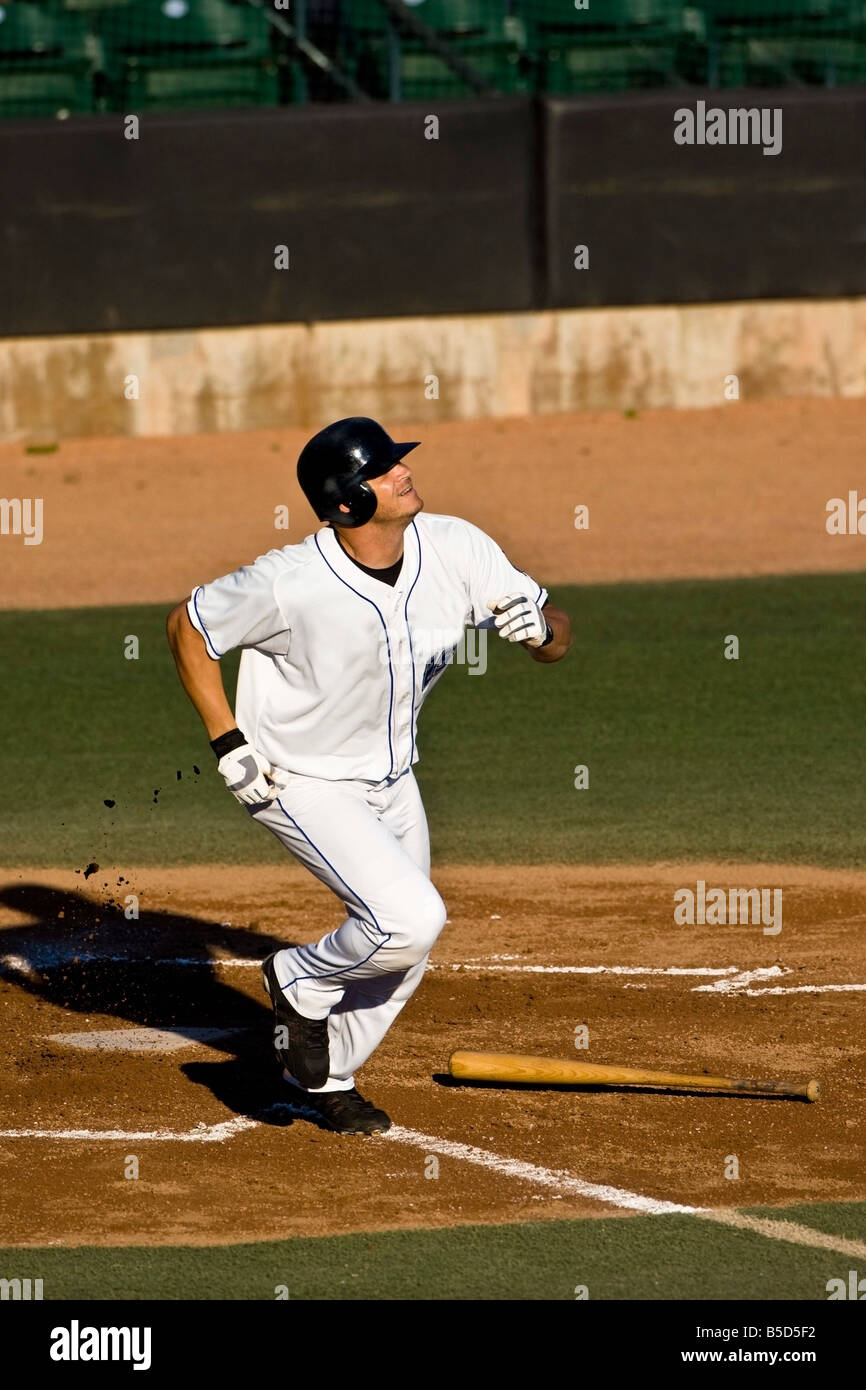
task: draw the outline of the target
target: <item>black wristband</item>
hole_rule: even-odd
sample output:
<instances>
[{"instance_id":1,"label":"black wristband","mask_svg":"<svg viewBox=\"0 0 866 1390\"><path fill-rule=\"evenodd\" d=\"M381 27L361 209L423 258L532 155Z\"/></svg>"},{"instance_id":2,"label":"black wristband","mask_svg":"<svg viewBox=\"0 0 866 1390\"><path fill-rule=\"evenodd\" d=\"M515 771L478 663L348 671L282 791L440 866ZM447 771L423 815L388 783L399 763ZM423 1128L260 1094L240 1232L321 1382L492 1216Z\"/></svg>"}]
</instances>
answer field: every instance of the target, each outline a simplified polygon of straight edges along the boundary
<instances>
[{"instance_id":1,"label":"black wristband","mask_svg":"<svg viewBox=\"0 0 866 1390\"><path fill-rule=\"evenodd\" d=\"M218 761L226 754L248 743L246 737L237 727L211 740L210 745Z\"/></svg>"},{"instance_id":2,"label":"black wristband","mask_svg":"<svg viewBox=\"0 0 866 1390\"><path fill-rule=\"evenodd\" d=\"M538 649L545 647L551 643L554 639L554 633L552 628L548 622L547 625L547 632L544 641L539 645Z\"/></svg>"}]
</instances>

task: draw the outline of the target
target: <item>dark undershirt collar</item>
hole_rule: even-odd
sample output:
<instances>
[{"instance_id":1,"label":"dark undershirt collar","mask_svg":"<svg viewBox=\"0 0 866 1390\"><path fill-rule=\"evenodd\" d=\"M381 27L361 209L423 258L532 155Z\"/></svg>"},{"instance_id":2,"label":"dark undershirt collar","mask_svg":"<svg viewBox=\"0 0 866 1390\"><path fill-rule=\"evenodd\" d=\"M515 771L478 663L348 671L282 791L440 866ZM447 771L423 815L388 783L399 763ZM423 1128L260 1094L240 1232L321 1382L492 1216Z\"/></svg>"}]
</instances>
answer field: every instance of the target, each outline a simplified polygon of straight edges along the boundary
<instances>
[{"instance_id":1,"label":"dark undershirt collar","mask_svg":"<svg viewBox=\"0 0 866 1390\"><path fill-rule=\"evenodd\" d=\"M375 568L364 565L355 559L347 550L335 528L334 533L341 550L351 562L369 576L393 587L396 583L402 569L404 556L402 555L396 563L386 568Z\"/></svg>"}]
</instances>

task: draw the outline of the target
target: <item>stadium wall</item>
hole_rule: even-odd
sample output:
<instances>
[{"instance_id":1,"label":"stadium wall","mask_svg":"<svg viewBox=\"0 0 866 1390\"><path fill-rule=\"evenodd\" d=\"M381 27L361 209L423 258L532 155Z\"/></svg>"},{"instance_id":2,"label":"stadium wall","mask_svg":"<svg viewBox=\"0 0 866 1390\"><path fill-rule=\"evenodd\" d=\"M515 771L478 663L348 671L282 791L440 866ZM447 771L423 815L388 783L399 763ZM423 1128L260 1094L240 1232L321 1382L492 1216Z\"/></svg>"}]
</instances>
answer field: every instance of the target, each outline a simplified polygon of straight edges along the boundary
<instances>
[{"instance_id":1,"label":"stadium wall","mask_svg":"<svg viewBox=\"0 0 866 1390\"><path fill-rule=\"evenodd\" d=\"M712 406L733 398L760 399L783 396L866 396L866 298L822 301L807 300L388 319L177 332L12 339L0 342L0 435L7 441L114 435L140 436L309 425L357 412L393 422L497 417L558 411Z\"/></svg>"},{"instance_id":2,"label":"stadium wall","mask_svg":"<svg viewBox=\"0 0 866 1390\"><path fill-rule=\"evenodd\" d=\"M866 91L705 92L673 90L613 98L514 98L442 102L436 115L418 103L321 106L143 116L132 140L121 115L0 124L5 201L0 337L0 431L5 439L102 434L152 434L312 423L359 408L393 420L519 414L536 411L715 404L734 374L742 396L864 394L864 299L866 292ZM676 143L676 112L703 102L770 112L771 143Z\"/></svg>"}]
</instances>

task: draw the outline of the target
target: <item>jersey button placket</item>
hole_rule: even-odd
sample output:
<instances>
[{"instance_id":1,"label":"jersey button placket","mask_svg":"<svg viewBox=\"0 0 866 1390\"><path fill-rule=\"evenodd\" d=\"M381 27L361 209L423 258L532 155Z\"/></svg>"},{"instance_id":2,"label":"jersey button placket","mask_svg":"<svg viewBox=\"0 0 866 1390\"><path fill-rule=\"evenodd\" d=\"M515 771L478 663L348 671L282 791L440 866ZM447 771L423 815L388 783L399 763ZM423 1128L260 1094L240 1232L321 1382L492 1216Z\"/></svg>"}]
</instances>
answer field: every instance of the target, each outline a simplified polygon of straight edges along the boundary
<instances>
[{"instance_id":1,"label":"jersey button placket","mask_svg":"<svg viewBox=\"0 0 866 1390\"><path fill-rule=\"evenodd\" d=\"M400 657L395 677L396 696L395 701L396 751L397 771L402 772L408 764L412 712L411 708L412 698L413 658L408 626L403 613L403 594L401 589L394 594L393 617L397 647Z\"/></svg>"}]
</instances>

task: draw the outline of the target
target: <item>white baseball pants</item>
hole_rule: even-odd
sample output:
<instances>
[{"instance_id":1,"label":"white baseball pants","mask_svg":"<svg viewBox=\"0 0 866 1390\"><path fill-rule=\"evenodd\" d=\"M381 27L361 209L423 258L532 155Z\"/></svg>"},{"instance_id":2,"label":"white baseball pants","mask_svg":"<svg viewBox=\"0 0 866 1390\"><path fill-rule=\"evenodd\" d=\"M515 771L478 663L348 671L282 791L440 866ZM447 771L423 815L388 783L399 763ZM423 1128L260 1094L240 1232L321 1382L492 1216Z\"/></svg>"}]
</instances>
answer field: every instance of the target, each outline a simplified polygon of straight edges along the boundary
<instances>
[{"instance_id":1,"label":"white baseball pants","mask_svg":"<svg viewBox=\"0 0 866 1390\"><path fill-rule=\"evenodd\" d=\"M316 877L334 891L346 906L347 920L316 943L280 951L274 961L277 977L290 1003L306 1018L328 1018L331 1073L321 1091L351 1089L355 1072L374 1051L422 978L428 955L445 922L446 908L429 878L430 854L426 817L414 774L410 770L390 785L330 781L290 773L276 801L255 815Z\"/></svg>"}]
</instances>

